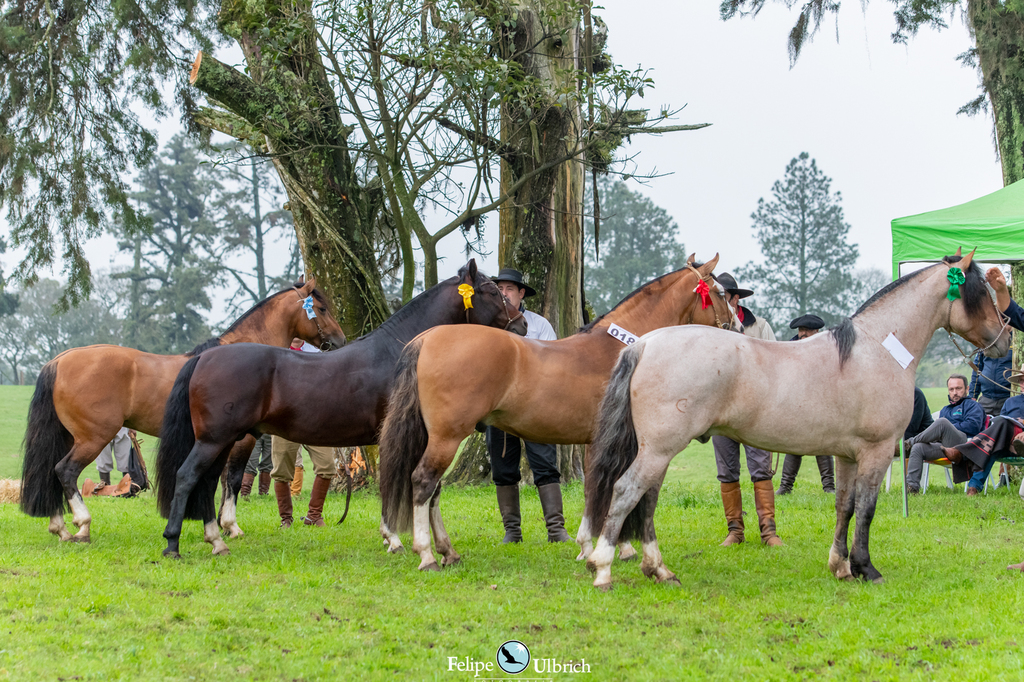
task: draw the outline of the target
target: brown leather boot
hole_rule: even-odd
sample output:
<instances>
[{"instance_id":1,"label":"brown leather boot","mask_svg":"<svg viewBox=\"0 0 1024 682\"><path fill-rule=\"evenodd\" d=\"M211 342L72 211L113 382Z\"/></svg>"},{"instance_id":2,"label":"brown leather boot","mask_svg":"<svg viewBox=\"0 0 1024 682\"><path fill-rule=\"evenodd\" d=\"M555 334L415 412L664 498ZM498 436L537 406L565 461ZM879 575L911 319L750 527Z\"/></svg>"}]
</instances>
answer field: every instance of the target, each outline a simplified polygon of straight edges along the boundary
<instances>
[{"instance_id":1,"label":"brown leather boot","mask_svg":"<svg viewBox=\"0 0 1024 682\"><path fill-rule=\"evenodd\" d=\"M239 494L243 499L248 499L251 493L252 487L255 480L255 475L250 473L244 473Z\"/></svg>"},{"instance_id":2,"label":"brown leather boot","mask_svg":"<svg viewBox=\"0 0 1024 682\"><path fill-rule=\"evenodd\" d=\"M297 467L294 473L294 477L290 487L291 495L296 496L300 494L302 489L304 477L304 469L300 467Z\"/></svg>"},{"instance_id":3,"label":"brown leather boot","mask_svg":"<svg viewBox=\"0 0 1024 682\"><path fill-rule=\"evenodd\" d=\"M744 524L742 516L742 496L739 482L720 484L722 500L729 532L721 546L728 546L742 543L744 539Z\"/></svg>"},{"instance_id":4,"label":"brown leather boot","mask_svg":"<svg viewBox=\"0 0 1024 682\"><path fill-rule=\"evenodd\" d=\"M755 504L758 516L761 538L763 544L770 546L777 546L785 544L776 534L774 493L771 479L754 482L754 488Z\"/></svg>"},{"instance_id":5,"label":"brown leather boot","mask_svg":"<svg viewBox=\"0 0 1024 682\"><path fill-rule=\"evenodd\" d=\"M548 535L548 542L567 542L571 540L565 529L564 524L562 497L559 483L552 483L537 487Z\"/></svg>"},{"instance_id":6,"label":"brown leather boot","mask_svg":"<svg viewBox=\"0 0 1024 682\"><path fill-rule=\"evenodd\" d=\"M289 483L284 481L274 481L274 489L281 521L280 528L291 528L293 521L293 512L291 494Z\"/></svg>"},{"instance_id":7,"label":"brown leather boot","mask_svg":"<svg viewBox=\"0 0 1024 682\"><path fill-rule=\"evenodd\" d=\"M309 505L308 513L302 520L304 525L309 525L321 527L325 526L322 514L325 499L331 484L331 479L320 476L315 476L313 483Z\"/></svg>"},{"instance_id":8,"label":"brown leather boot","mask_svg":"<svg viewBox=\"0 0 1024 682\"><path fill-rule=\"evenodd\" d=\"M518 485L509 485L507 486L496 486L497 498L505 533L502 543L517 543L522 542L519 490Z\"/></svg>"},{"instance_id":9,"label":"brown leather boot","mask_svg":"<svg viewBox=\"0 0 1024 682\"><path fill-rule=\"evenodd\" d=\"M258 495L267 495L271 485L271 472L259 472Z\"/></svg>"}]
</instances>

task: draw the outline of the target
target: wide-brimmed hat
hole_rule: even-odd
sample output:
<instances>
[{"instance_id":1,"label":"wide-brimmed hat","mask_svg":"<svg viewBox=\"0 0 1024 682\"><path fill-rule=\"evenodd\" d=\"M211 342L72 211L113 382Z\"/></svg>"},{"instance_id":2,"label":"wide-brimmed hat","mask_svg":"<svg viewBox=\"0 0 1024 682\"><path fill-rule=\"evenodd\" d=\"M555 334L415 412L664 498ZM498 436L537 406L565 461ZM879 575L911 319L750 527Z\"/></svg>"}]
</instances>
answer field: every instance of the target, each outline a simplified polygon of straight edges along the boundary
<instances>
[{"instance_id":1,"label":"wide-brimmed hat","mask_svg":"<svg viewBox=\"0 0 1024 682\"><path fill-rule=\"evenodd\" d=\"M789 325L791 329L806 328L806 329L817 330L822 329L825 325L824 321L818 316L811 314L807 314L794 319Z\"/></svg>"},{"instance_id":2,"label":"wide-brimmed hat","mask_svg":"<svg viewBox=\"0 0 1024 682\"><path fill-rule=\"evenodd\" d=\"M731 274L724 272L715 276L727 293L739 296L742 299L753 295L753 290L739 288L735 279Z\"/></svg>"},{"instance_id":3,"label":"wide-brimmed hat","mask_svg":"<svg viewBox=\"0 0 1024 682\"><path fill-rule=\"evenodd\" d=\"M509 268L501 268L497 276L491 279L496 282L505 281L514 283L526 291L525 297L529 297L534 296L537 292L523 281L522 273L515 269Z\"/></svg>"}]
</instances>

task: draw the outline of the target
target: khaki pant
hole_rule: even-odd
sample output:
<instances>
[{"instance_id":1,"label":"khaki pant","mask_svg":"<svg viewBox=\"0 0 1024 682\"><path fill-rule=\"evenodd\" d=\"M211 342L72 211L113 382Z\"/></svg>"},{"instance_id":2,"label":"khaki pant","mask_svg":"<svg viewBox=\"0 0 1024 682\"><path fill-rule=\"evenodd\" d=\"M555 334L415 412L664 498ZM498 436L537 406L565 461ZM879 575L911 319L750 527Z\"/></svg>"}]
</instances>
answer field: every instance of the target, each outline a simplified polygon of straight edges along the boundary
<instances>
[{"instance_id":1,"label":"khaki pant","mask_svg":"<svg viewBox=\"0 0 1024 682\"><path fill-rule=\"evenodd\" d=\"M271 452L273 467L271 474L273 481L291 482L294 477L297 455L300 447L305 447L313 464L315 475L329 479L333 478L336 472L334 448L318 446L301 445L273 435Z\"/></svg>"}]
</instances>

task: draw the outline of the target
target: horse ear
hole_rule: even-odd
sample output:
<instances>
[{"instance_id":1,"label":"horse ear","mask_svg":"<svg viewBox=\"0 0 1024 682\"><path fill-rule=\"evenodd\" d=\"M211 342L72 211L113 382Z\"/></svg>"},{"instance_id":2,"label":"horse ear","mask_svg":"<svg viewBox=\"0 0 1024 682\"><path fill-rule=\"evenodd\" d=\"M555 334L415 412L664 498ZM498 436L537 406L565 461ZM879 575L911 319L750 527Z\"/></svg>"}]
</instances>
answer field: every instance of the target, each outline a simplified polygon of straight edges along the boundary
<instances>
[{"instance_id":1,"label":"horse ear","mask_svg":"<svg viewBox=\"0 0 1024 682\"><path fill-rule=\"evenodd\" d=\"M709 261L700 267L698 270L702 276L706 277L713 271L719 260L719 255L717 252L714 257Z\"/></svg>"},{"instance_id":2,"label":"horse ear","mask_svg":"<svg viewBox=\"0 0 1024 682\"><path fill-rule=\"evenodd\" d=\"M961 257L961 247L958 247L954 255L957 257Z\"/></svg>"},{"instance_id":3,"label":"horse ear","mask_svg":"<svg viewBox=\"0 0 1024 682\"><path fill-rule=\"evenodd\" d=\"M688 256L686 261L686 265L692 265L695 261L695 251Z\"/></svg>"},{"instance_id":4,"label":"horse ear","mask_svg":"<svg viewBox=\"0 0 1024 682\"><path fill-rule=\"evenodd\" d=\"M316 282L314 277L310 277L302 286L298 287L298 291L303 298L309 296L315 287Z\"/></svg>"},{"instance_id":5,"label":"horse ear","mask_svg":"<svg viewBox=\"0 0 1024 682\"><path fill-rule=\"evenodd\" d=\"M478 274L478 270L475 258L471 258L467 264L465 269L468 277L467 281L470 283L474 282L476 279Z\"/></svg>"},{"instance_id":6,"label":"horse ear","mask_svg":"<svg viewBox=\"0 0 1024 682\"><path fill-rule=\"evenodd\" d=\"M965 272L969 269L976 251L976 246L970 253L965 256L957 263L955 265Z\"/></svg>"}]
</instances>

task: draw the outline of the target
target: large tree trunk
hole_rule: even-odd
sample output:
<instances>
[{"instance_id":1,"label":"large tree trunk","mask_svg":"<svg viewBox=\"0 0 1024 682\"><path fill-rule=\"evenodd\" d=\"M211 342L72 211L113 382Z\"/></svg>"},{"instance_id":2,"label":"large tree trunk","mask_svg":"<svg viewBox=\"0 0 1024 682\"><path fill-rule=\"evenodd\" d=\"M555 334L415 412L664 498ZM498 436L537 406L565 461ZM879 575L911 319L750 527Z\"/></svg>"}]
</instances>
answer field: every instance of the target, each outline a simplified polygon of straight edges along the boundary
<instances>
[{"instance_id":1,"label":"large tree trunk","mask_svg":"<svg viewBox=\"0 0 1024 682\"><path fill-rule=\"evenodd\" d=\"M248 76L200 52L193 67L192 83L232 114L209 110L199 117L199 123L246 140L260 150L271 154L286 190L306 270L331 297L343 329L352 339L378 326L389 315L376 263L374 237L375 207L359 185L348 147L349 128L344 126L319 53L310 4L307 0L289 0L276 4L248 3L225 0L219 18L222 28L239 42L247 61ZM293 33L289 43L279 33L293 29L298 23L304 29ZM260 30L269 28L273 43Z\"/></svg>"}]
</instances>

